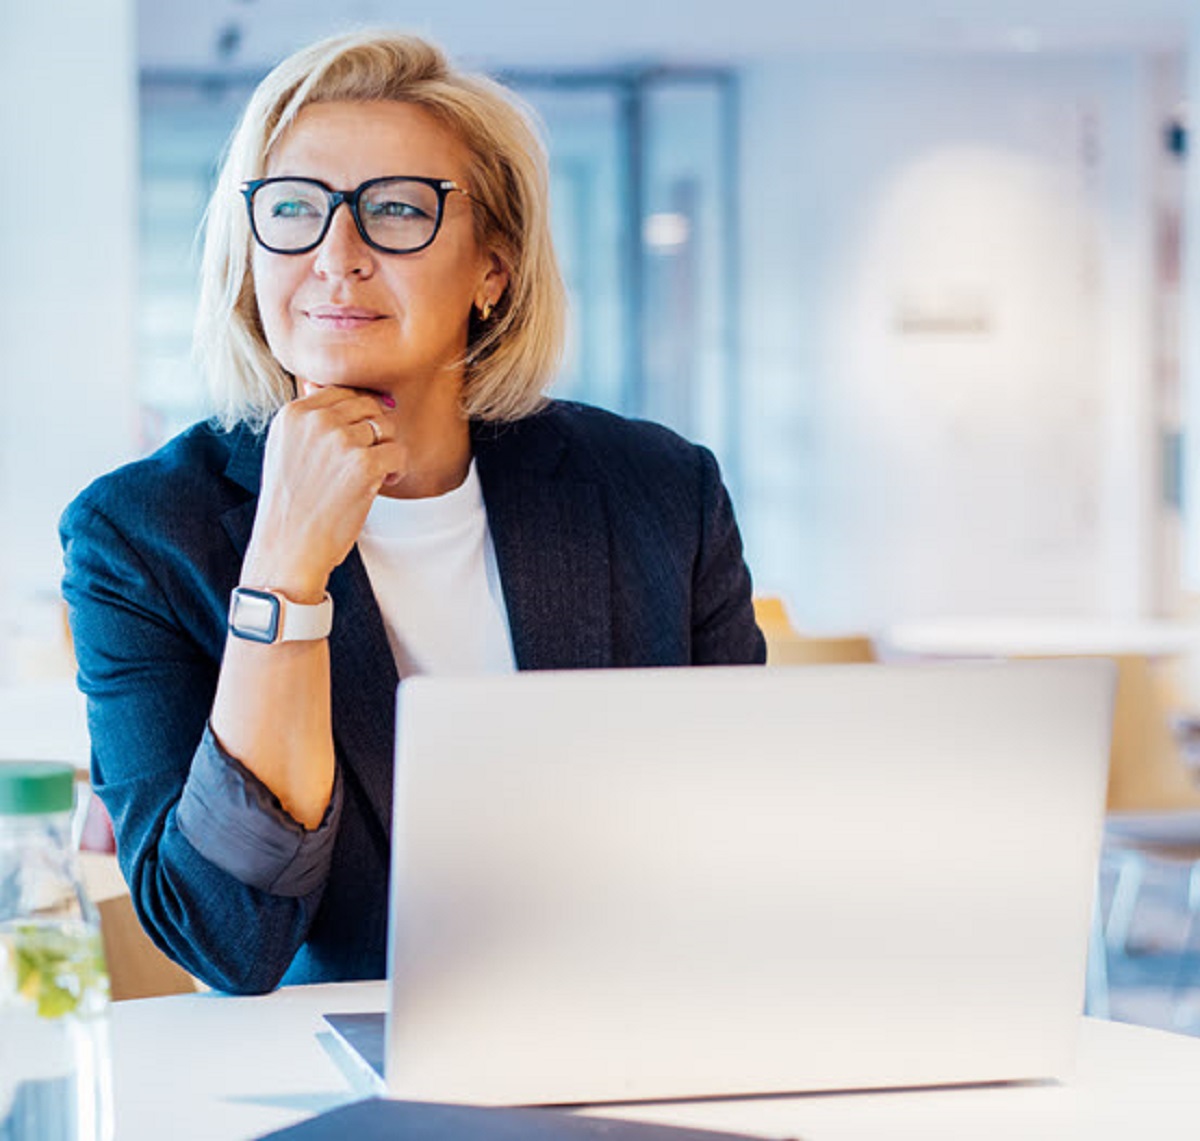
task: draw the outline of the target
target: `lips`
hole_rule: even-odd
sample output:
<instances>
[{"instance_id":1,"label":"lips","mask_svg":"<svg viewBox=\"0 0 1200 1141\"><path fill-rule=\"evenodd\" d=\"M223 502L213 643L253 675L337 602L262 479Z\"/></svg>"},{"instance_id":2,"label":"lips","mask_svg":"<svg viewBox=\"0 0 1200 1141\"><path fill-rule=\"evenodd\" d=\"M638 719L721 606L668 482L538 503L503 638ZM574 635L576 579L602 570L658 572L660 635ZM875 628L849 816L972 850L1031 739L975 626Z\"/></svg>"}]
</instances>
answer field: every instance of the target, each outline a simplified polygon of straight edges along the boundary
<instances>
[{"instance_id":1,"label":"lips","mask_svg":"<svg viewBox=\"0 0 1200 1141\"><path fill-rule=\"evenodd\" d=\"M386 315L366 308L351 306L320 305L304 310L305 316L320 327L330 329L356 329L384 319Z\"/></svg>"}]
</instances>

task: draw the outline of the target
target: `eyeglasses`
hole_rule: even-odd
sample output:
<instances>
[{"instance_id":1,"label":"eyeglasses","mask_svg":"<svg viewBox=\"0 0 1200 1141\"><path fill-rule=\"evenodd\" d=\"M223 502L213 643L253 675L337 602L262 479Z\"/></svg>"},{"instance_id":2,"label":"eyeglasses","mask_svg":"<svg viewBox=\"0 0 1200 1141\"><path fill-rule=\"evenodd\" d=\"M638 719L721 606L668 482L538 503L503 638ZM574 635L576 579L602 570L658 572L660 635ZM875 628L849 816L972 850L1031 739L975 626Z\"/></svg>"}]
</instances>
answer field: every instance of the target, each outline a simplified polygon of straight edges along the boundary
<instances>
[{"instance_id":1,"label":"eyeglasses","mask_svg":"<svg viewBox=\"0 0 1200 1141\"><path fill-rule=\"evenodd\" d=\"M313 250L325 239L336 207L345 202L365 243L380 252L399 254L414 253L431 245L440 228L447 196L454 191L470 198L470 193L452 181L412 176L390 176L367 180L351 191L334 190L319 180L295 177L275 177L248 181L241 186L255 239L265 250L280 254L301 254Z\"/></svg>"}]
</instances>

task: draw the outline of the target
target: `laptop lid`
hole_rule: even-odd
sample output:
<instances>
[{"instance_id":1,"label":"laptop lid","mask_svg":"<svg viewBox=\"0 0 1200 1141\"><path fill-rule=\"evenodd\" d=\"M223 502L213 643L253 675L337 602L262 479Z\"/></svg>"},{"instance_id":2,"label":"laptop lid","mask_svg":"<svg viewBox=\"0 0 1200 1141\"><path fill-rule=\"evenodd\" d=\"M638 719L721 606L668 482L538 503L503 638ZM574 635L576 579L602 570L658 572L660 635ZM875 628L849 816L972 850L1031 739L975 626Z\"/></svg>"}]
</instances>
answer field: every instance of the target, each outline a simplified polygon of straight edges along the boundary
<instances>
[{"instance_id":1,"label":"laptop lid","mask_svg":"<svg viewBox=\"0 0 1200 1141\"><path fill-rule=\"evenodd\" d=\"M414 678L399 688L386 1074L390 1094L411 1099L498 1104L572 1103L1053 1078L1069 1071L1080 1013L1104 806L1114 670L1102 660L928 665L584 671L477 678Z\"/></svg>"}]
</instances>

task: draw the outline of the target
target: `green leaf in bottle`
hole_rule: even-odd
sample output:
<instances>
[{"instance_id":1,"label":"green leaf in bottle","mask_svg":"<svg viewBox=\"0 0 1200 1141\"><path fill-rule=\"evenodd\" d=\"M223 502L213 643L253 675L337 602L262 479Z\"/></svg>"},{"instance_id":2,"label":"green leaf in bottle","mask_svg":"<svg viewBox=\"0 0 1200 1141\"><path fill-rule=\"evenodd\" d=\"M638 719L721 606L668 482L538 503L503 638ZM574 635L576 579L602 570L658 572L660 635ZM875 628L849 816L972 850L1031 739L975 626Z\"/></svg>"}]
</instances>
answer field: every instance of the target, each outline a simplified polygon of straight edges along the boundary
<instances>
[{"instance_id":1,"label":"green leaf in bottle","mask_svg":"<svg viewBox=\"0 0 1200 1141\"><path fill-rule=\"evenodd\" d=\"M72 931L49 925L31 924L18 926L15 931L15 951L18 993L36 1003L38 1016L51 1019L74 1013L87 998L107 988L107 977L100 938L95 931Z\"/></svg>"}]
</instances>

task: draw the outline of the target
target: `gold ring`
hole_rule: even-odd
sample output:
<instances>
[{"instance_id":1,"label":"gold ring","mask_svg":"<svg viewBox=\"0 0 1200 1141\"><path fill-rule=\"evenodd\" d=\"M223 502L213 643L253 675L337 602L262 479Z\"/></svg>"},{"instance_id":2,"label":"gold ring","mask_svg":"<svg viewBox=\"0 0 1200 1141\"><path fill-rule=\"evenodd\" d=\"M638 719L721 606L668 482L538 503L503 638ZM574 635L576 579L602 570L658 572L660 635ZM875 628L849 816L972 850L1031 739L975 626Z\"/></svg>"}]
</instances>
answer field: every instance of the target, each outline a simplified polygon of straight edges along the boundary
<instances>
[{"instance_id":1,"label":"gold ring","mask_svg":"<svg viewBox=\"0 0 1200 1141\"><path fill-rule=\"evenodd\" d=\"M373 437L372 446L379 444L383 437L382 430L379 425L374 419L368 418L365 422L371 430Z\"/></svg>"}]
</instances>

